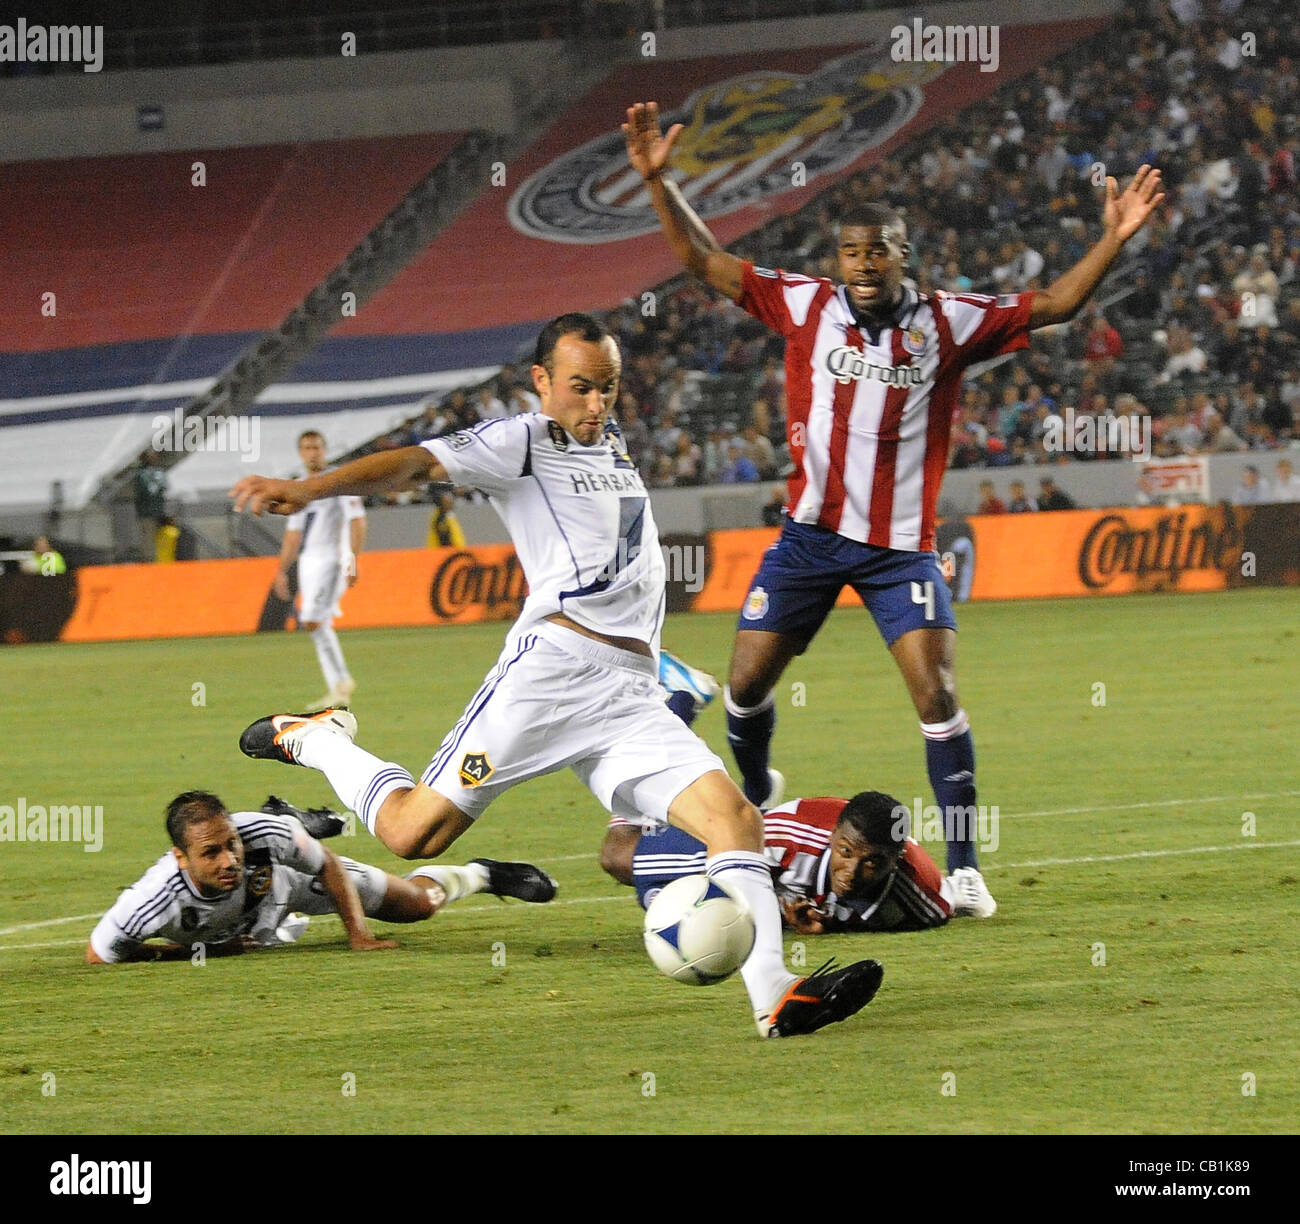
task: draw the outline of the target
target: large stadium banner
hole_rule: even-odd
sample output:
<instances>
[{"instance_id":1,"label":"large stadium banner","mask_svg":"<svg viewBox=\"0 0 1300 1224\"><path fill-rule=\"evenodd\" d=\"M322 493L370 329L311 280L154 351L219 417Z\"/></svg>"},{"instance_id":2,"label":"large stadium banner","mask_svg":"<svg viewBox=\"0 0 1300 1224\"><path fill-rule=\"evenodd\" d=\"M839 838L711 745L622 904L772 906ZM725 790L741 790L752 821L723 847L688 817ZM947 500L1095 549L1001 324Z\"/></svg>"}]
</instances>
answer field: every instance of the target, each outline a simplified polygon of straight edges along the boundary
<instances>
[{"instance_id":1,"label":"large stadium banner","mask_svg":"<svg viewBox=\"0 0 1300 1224\"><path fill-rule=\"evenodd\" d=\"M958 601L1111 595L1155 591L1205 591L1265 585L1300 586L1300 503L1237 508L1225 504L1126 508L948 519L939 526L937 544L944 573ZM293 628L293 605L274 596L275 557L150 565L93 566L50 578L26 574L0 574L0 641L94 641L243 634ZM362 554L358 582L343 598L340 629L455 624L515 618L527 594L523 571L510 544L467 547L379 551ZM664 538L669 611L739 611L764 552L778 536L775 529L754 528ZM852 607L857 597L846 588L838 603Z\"/></svg>"},{"instance_id":2,"label":"large stadium banner","mask_svg":"<svg viewBox=\"0 0 1300 1224\"><path fill-rule=\"evenodd\" d=\"M670 60L647 56L640 63L624 64L581 97L397 278L333 334L345 337L476 331L540 321L575 308L605 309L681 271L659 230L643 184L629 167L620 126L634 100L658 100L664 125L684 123L670 171L724 246L779 215L794 212L839 180L889 156L904 143L1106 26L1106 17L1000 26L998 71L986 72L976 61L895 60L890 21L866 12L844 19L845 40L840 45Z\"/></svg>"}]
</instances>

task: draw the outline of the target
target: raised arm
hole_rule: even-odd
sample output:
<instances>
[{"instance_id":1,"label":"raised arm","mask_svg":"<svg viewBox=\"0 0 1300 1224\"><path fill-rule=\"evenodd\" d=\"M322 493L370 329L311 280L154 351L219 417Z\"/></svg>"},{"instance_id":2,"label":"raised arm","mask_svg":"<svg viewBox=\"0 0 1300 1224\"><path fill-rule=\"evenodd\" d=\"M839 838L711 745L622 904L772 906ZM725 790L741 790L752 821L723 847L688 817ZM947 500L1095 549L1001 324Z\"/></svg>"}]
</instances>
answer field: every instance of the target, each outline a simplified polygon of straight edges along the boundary
<instances>
[{"instance_id":1,"label":"raised arm","mask_svg":"<svg viewBox=\"0 0 1300 1224\"><path fill-rule=\"evenodd\" d=\"M1114 177L1107 177L1102 237L1077 263L1046 289L1037 293L1031 306L1028 325L1031 329L1067 321L1072 318L1093 293L1127 240L1143 226L1151 213L1166 197L1161 189L1161 171L1144 164L1121 196Z\"/></svg>"},{"instance_id":2,"label":"raised arm","mask_svg":"<svg viewBox=\"0 0 1300 1224\"><path fill-rule=\"evenodd\" d=\"M234 500L234 512L241 512L246 506L254 516L266 512L288 516L320 498L341 495L363 496L396 490L430 481L448 481L447 472L429 450L417 445L365 456L333 470L298 481L278 480L256 475L242 478L228 493Z\"/></svg>"},{"instance_id":3,"label":"raised arm","mask_svg":"<svg viewBox=\"0 0 1300 1224\"><path fill-rule=\"evenodd\" d=\"M628 111L628 121L621 126L627 141L629 161L647 183L652 203L664 232L677 257L689 271L732 299L737 300L741 296L743 261L723 250L705 224L689 205L677 185L664 175L673 145L684 129L682 124L674 124L665 137L660 131L658 103L635 103Z\"/></svg>"}]
</instances>

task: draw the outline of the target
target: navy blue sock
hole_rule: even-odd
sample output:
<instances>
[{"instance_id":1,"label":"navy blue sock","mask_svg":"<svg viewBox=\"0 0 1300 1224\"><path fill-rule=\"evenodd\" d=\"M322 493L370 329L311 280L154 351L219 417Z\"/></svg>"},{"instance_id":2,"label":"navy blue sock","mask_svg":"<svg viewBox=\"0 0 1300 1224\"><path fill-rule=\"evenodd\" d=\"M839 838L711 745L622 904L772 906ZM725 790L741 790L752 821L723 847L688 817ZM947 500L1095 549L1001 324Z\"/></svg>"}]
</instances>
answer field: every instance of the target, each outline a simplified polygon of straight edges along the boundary
<instances>
[{"instance_id":1,"label":"navy blue sock","mask_svg":"<svg viewBox=\"0 0 1300 1224\"><path fill-rule=\"evenodd\" d=\"M975 757L972 737L965 712L960 709L953 718L943 723L922 725L925 742L928 773L937 803L943 813L947 847L947 870L949 874L962 867L978 867L974 838L977 828L976 816Z\"/></svg>"},{"instance_id":2,"label":"navy blue sock","mask_svg":"<svg viewBox=\"0 0 1300 1224\"><path fill-rule=\"evenodd\" d=\"M696 717L697 712L693 695L684 689L668 695L667 707L688 726L692 724Z\"/></svg>"},{"instance_id":3,"label":"navy blue sock","mask_svg":"<svg viewBox=\"0 0 1300 1224\"><path fill-rule=\"evenodd\" d=\"M767 798L772 785L768 774L769 748L775 725L775 703L772 694L757 707L750 709L734 705L728 689L724 698L727 720L727 737L742 777L742 788L747 800L760 806Z\"/></svg>"}]
</instances>

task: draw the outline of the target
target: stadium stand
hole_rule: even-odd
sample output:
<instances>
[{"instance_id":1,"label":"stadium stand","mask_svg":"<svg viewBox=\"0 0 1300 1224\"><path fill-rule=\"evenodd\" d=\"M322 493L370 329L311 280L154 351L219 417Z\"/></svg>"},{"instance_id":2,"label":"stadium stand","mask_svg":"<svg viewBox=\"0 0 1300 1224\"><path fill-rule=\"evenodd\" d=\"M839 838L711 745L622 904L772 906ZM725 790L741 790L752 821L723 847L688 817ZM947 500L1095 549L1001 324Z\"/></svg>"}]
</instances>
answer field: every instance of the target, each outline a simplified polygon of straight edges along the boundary
<instances>
[{"instance_id":1,"label":"stadium stand","mask_svg":"<svg viewBox=\"0 0 1300 1224\"><path fill-rule=\"evenodd\" d=\"M2 495L7 505L43 501L53 480L62 480L68 507L84 504L104 477L149 443L153 417L184 405L263 331L278 327L285 316L430 167L442 161L464 137L458 132L431 135L1 165L0 188L14 207L9 223L9 294L0 309L6 351L0 354L0 429L15 470ZM321 410L310 381L305 389L283 384L267 412ZM29 308L47 293L55 294L52 318ZM348 352L341 352L340 369L357 369ZM372 397L391 394L385 388L363 387ZM320 380L320 365L307 371L309 380ZM76 419L76 429L60 429L58 423Z\"/></svg>"},{"instance_id":2,"label":"stadium stand","mask_svg":"<svg viewBox=\"0 0 1300 1224\"><path fill-rule=\"evenodd\" d=\"M1157 3L1129 7L1109 28L927 131L800 208L731 243L731 248L761 264L832 276L834 217L849 202L883 199L903 211L910 226L919 288L1007 292L1044 286L1079 257L1100 222L1093 167L1126 179L1143 160L1159 164L1172 191L1162 218L1132 247L1091 308L1022 357L985 370L967 385L951 466L1000 468L1067 460L1045 452L1041 441L1053 412L1150 414L1158 456L1285 446L1300 436L1300 216L1296 212L1297 86L1293 69L1300 46L1283 0L1258 0L1223 19L1179 20ZM678 278L652 286L659 309L647 317L634 298L606 315L628 358L619 413L644 476L657 487L727 480L730 444L736 440L761 477L779 471L784 435L779 344L741 311ZM469 406L435 405L374 443L385 447L477 419L476 402L518 410L528 404L525 372L511 367L498 376L486 402L477 386L460 388ZM1231 52L1244 29L1259 30L1263 45L1249 61Z\"/></svg>"}]
</instances>

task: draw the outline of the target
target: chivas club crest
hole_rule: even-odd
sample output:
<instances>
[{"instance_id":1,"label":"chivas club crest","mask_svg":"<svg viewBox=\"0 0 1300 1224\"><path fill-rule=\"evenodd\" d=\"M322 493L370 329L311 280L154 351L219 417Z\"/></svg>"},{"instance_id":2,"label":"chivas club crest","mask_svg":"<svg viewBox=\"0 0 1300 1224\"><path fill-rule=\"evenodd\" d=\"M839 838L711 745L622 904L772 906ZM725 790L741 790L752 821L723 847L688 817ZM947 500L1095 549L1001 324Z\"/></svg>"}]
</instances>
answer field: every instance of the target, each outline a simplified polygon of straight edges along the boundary
<instances>
[{"instance_id":1,"label":"chivas club crest","mask_svg":"<svg viewBox=\"0 0 1300 1224\"><path fill-rule=\"evenodd\" d=\"M475 788L487 781L495 772L495 768L491 764L486 754L481 752L464 754L458 770L458 774L461 784L467 788Z\"/></svg>"},{"instance_id":2,"label":"chivas club crest","mask_svg":"<svg viewBox=\"0 0 1300 1224\"><path fill-rule=\"evenodd\" d=\"M661 119L664 131L678 121L685 126L672 155L672 174L702 219L716 218L787 193L804 182L792 182L791 164L803 166L805 182L840 172L897 132L917 114L924 99L923 86L948 69L946 64L894 61L888 44L880 43L825 62L807 74L763 68L707 83ZM590 244L616 241L658 231L641 176L629 172L624 135L616 128L561 154L523 182L508 204L510 224L525 235L561 243Z\"/></svg>"},{"instance_id":3,"label":"chivas club crest","mask_svg":"<svg viewBox=\"0 0 1300 1224\"><path fill-rule=\"evenodd\" d=\"M921 328L914 326L905 330L902 343L904 350L914 358L923 355L925 348L925 335Z\"/></svg>"},{"instance_id":4,"label":"chivas club crest","mask_svg":"<svg viewBox=\"0 0 1300 1224\"><path fill-rule=\"evenodd\" d=\"M754 587L749 593L745 601L742 612L743 618L749 620L758 620L765 616L769 607L769 598L767 592L761 587Z\"/></svg>"}]
</instances>

